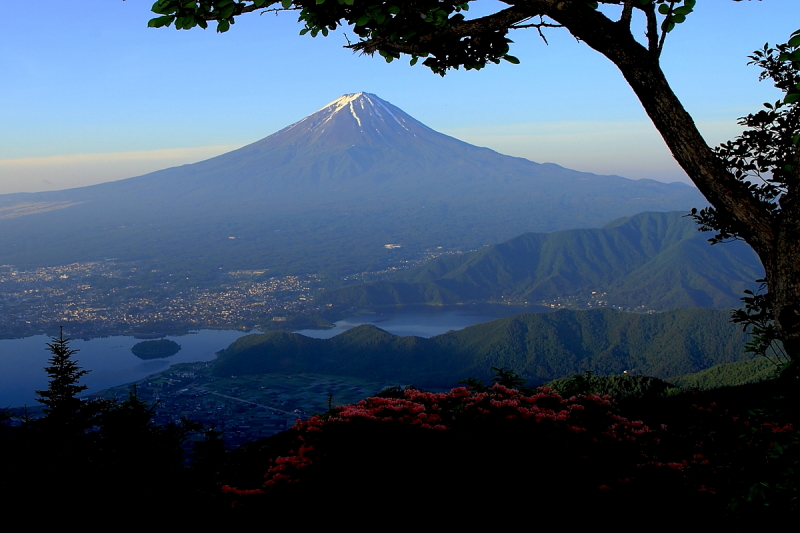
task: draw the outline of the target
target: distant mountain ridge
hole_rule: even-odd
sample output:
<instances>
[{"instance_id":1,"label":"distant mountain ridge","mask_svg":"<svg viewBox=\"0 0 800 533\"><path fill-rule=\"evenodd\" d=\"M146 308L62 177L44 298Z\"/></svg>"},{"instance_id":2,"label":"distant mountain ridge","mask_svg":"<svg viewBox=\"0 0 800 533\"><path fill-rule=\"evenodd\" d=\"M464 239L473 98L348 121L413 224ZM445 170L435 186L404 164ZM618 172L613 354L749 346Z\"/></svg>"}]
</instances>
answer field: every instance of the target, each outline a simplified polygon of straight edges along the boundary
<instances>
[{"instance_id":1,"label":"distant mountain ridge","mask_svg":"<svg viewBox=\"0 0 800 533\"><path fill-rule=\"evenodd\" d=\"M697 231L697 226L681 212L666 213L644 213L616 220L600 228L567 230L550 233L528 233L505 242L465 254L438 258L418 267L397 274L392 280L347 286L321 294L318 301L335 305L372 308L387 305L434 303L447 304L477 301L507 301L536 303L568 297L592 298L605 301L606 306L663 310L676 307L730 308L739 306L743 290L755 286L754 280L763 278L763 268L756 254L744 243L738 242L709 246L706 235Z\"/></svg>"},{"instance_id":2,"label":"distant mountain ridge","mask_svg":"<svg viewBox=\"0 0 800 533\"><path fill-rule=\"evenodd\" d=\"M516 315L429 338L396 336L370 325L361 325L329 339L314 339L296 333L278 332L241 337L218 355L213 371L218 376L270 373L294 374L303 372L347 376L427 387L451 387L458 380L472 377L491 378L492 367L513 369L533 385L592 369L600 375L628 373L665 379L699 371L718 364L748 359L743 347L746 337L735 324L729 322L730 311L703 309L679 309L653 314L623 313L608 309L584 311L561 310L550 313Z\"/></svg>"},{"instance_id":3,"label":"distant mountain ridge","mask_svg":"<svg viewBox=\"0 0 800 533\"><path fill-rule=\"evenodd\" d=\"M261 140L218 157L133 178L88 187L41 193L0 195L0 263L25 267L108 258L152 261L157 268L193 269L215 272L219 269L264 268L287 272L348 272L378 268L400 257L414 257L430 247L470 248L507 239L524 232L598 226L612 219L648 210L687 210L707 204L697 190L689 186L577 172L551 164L540 164L476 147L430 129L395 106L367 92L343 96L309 116ZM386 251L386 243L399 243L402 248Z\"/></svg>"}]
</instances>

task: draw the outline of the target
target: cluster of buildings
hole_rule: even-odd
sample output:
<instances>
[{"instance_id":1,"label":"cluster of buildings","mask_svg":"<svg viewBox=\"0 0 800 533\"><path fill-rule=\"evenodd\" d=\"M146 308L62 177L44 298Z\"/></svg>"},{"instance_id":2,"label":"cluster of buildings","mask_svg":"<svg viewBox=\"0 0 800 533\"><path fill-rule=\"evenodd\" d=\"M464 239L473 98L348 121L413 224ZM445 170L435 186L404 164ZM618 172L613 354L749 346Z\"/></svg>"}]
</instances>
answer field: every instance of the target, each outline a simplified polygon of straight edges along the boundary
<instances>
[{"instance_id":1,"label":"cluster of buildings","mask_svg":"<svg viewBox=\"0 0 800 533\"><path fill-rule=\"evenodd\" d=\"M0 265L0 322L6 326L2 336L13 337L40 332L59 324L70 323L71 335L94 336L142 331L150 326L168 324L173 328L197 329L202 327L245 328L253 329L277 316L284 316L311 310L311 293L321 285L316 275L269 277L262 271L237 271L221 274L213 286L193 286L177 278L171 282L171 275L155 277L158 281L148 281L148 275L135 264L104 261L72 264L62 266L19 270L10 265Z\"/></svg>"}]
</instances>

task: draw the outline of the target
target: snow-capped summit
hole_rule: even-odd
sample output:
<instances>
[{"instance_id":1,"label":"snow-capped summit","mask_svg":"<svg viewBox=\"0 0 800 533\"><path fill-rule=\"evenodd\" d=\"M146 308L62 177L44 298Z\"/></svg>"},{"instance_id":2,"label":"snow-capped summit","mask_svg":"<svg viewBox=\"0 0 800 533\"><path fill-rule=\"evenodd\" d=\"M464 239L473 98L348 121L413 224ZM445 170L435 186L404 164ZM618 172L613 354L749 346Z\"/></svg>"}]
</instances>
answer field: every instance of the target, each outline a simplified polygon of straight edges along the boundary
<instances>
[{"instance_id":1,"label":"snow-capped summit","mask_svg":"<svg viewBox=\"0 0 800 533\"><path fill-rule=\"evenodd\" d=\"M419 135L442 136L388 102L371 93L359 92L344 95L328 104L309 116L267 138L295 138L304 137L318 148L332 147L354 141L371 143L397 143L400 137L415 137Z\"/></svg>"},{"instance_id":2,"label":"snow-capped summit","mask_svg":"<svg viewBox=\"0 0 800 533\"><path fill-rule=\"evenodd\" d=\"M316 113L327 113L328 117L324 119L323 124L333 119L336 114L342 111L349 113L357 123L359 127L363 127L362 117L367 118L367 115L372 115L385 122L393 120L403 128L408 129L405 124L409 120L415 123L420 124L415 120L387 102L370 93L359 92L344 95L325 106ZM394 107L394 113L390 107Z\"/></svg>"}]
</instances>

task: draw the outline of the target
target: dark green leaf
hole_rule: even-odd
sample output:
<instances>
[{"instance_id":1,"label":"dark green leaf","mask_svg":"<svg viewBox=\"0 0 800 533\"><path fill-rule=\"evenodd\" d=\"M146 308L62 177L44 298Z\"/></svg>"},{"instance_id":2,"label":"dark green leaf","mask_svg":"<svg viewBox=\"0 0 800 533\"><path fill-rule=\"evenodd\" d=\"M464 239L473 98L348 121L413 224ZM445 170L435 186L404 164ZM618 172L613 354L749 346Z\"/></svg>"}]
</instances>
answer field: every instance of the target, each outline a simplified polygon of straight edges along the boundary
<instances>
[{"instance_id":1,"label":"dark green leaf","mask_svg":"<svg viewBox=\"0 0 800 533\"><path fill-rule=\"evenodd\" d=\"M188 29L192 28L195 24L194 17L190 15L179 17L175 20L176 29Z\"/></svg>"},{"instance_id":2,"label":"dark green leaf","mask_svg":"<svg viewBox=\"0 0 800 533\"><path fill-rule=\"evenodd\" d=\"M784 103L789 104L793 103L799 100L800 100L800 93L792 93L787 95L784 99Z\"/></svg>"},{"instance_id":3,"label":"dark green leaf","mask_svg":"<svg viewBox=\"0 0 800 533\"><path fill-rule=\"evenodd\" d=\"M168 26L172 23L175 17L170 15L166 15L149 20L148 27L152 27L157 28L161 27Z\"/></svg>"},{"instance_id":4,"label":"dark green leaf","mask_svg":"<svg viewBox=\"0 0 800 533\"><path fill-rule=\"evenodd\" d=\"M502 56L503 59L513 64L520 64L520 60L514 56L512 56L507 54Z\"/></svg>"},{"instance_id":5,"label":"dark green leaf","mask_svg":"<svg viewBox=\"0 0 800 533\"><path fill-rule=\"evenodd\" d=\"M158 14L170 14L176 12L176 6L172 4L172 0L160 0L155 2L151 8L151 11Z\"/></svg>"},{"instance_id":6,"label":"dark green leaf","mask_svg":"<svg viewBox=\"0 0 800 533\"><path fill-rule=\"evenodd\" d=\"M669 6L668 6L665 4L661 4L658 9L659 13L666 15L667 14L670 12Z\"/></svg>"},{"instance_id":7,"label":"dark green leaf","mask_svg":"<svg viewBox=\"0 0 800 533\"><path fill-rule=\"evenodd\" d=\"M676 14L677 15L673 15L670 19L671 23L677 24L682 23L686 20L684 15Z\"/></svg>"},{"instance_id":8,"label":"dark green leaf","mask_svg":"<svg viewBox=\"0 0 800 533\"><path fill-rule=\"evenodd\" d=\"M228 31L230 27L230 23L226 20L219 20L218 23L217 28L217 32L222 33L226 32Z\"/></svg>"}]
</instances>

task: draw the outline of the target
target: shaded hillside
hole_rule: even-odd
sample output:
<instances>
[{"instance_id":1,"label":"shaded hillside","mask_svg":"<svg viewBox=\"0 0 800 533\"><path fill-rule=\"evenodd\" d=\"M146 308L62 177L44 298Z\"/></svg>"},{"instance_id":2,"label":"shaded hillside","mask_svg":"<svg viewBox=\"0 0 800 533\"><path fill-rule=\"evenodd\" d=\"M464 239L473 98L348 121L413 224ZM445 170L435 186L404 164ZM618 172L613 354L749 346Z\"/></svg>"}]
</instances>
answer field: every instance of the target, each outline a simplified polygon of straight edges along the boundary
<instances>
[{"instance_id":1,"label":"shaded hillside","mask_svg":"<svg viewBox=\"0 0 800 533\"><path fill-rule=\"evenodd\" d=\"M732 387L774 379L777 366L764 357L759 358L714 366L699 372L675 377L670 381L680 387L689 388L696 388L705 390L723 387Z\"/></svg>"},{"instance_id":2,"label":"shaded hillside","mask_svg":"<svg viewBox=\"0 0 800 533\"><path fill-rule=\"evenodd\" d=\"M601 228L568 230L549 233L528 233L505 242L466 254L439 258L399 274L393 280L348 286L322 294L318 301L341 306L375 307L385 305L432 303L438 304L477 301L509 301L537 303L575 297L624 308L666 309L678 307L730 308L739 306L743 289L754 286L753 280L763 277L763 269L757 256L748 246L740 242L710 246L706 235L697 231L696 225L681 212L661 213L650 212L614 221Z\"/></svg>"},{"instance_id":3,"label":"shaded hillside","mask_svg":"<svg viewBox=\"0 0 800 533\"><path fill-rule=\"evenodd\" d=\"M717 364L743 360L745 336L729 320L729 311L702 309L681 309L653 314L633 314L604 309L587 311L562 310L550 313L517 315L429 338L399 337L369 325L362 325L329 339L316 339L286 332L251 335L240 338L220 353L214 367L214 374L220 376L266 373L318 373L413 384L426 387L448 387L458 380L470 377L490 378L492 367L513 368L532 385L590 370L600 375L628 373L668 378L699 371Z\"/></svg>"},{"instance_id":4,"label":"shaded hillside","mask_svg":"<svg viewBox=\"0 0 800 533\"><path fill-rule=\"evenodd\" d=\"M342 97L295 124L247 146L208 160L111 183L53 192L0 195L0 263L26 267L115 258L148 261L158 268L191 270L204 275L223 269L272 269L272 273L349 272L378 269L404 258L416 258L425 249L438 246L468 249L507 239L526 231L543 231L599 225L614 218L647 210L687 210L707 204L698 191L691 186L577 172L552 164L540 164L474 146L437 132L372 94L358 93ZM400 249L385 250L387 243L400 244Z\"/></svg>"}]
</instances>

